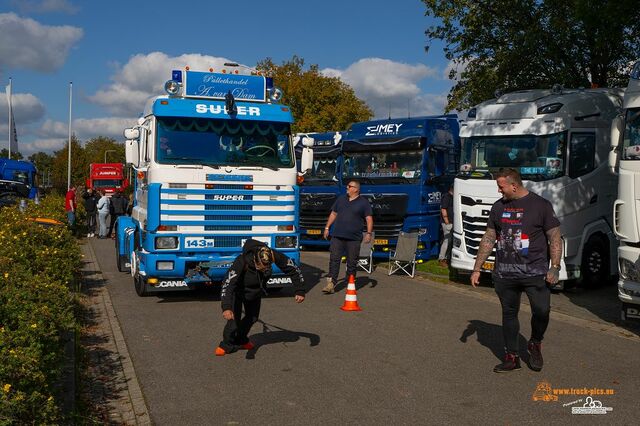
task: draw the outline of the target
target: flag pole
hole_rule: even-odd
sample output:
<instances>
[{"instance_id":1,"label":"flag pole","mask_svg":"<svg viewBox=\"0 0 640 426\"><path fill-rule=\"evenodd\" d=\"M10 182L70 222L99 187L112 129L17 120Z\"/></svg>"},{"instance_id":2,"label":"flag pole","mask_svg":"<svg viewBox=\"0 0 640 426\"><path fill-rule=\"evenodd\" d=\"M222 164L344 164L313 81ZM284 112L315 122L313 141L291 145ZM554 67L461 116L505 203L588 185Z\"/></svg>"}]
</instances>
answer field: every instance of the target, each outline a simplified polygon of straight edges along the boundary
<instances>
[{"instance_id":1,"label":"flag pole","mask_svg":"<svg viewBox=\"0 0 640 426\"><path fill-rule=\"evenodd\" d=\"M69 122L68 126L69 130L68 139L68 178L67 191L71 186L71 135L72 121L71 123L72 117L72 81L69 84Z\"/></svg>"},{"instance_id":2,"label":"flag pole","mask_svg":"<svg viewBox=\"0 0 640 426\"><path fill-rule=\"evenodd\" d=\"M7 97L9 114L8 115L8 123L9 123L8 127L9 131L8 146L8 158L11 159L11 151L12 129L12 106L11 102L12 90L12 79L10 76L9 80L9 84L6 91Z\"/></svg>"}]
</instances>

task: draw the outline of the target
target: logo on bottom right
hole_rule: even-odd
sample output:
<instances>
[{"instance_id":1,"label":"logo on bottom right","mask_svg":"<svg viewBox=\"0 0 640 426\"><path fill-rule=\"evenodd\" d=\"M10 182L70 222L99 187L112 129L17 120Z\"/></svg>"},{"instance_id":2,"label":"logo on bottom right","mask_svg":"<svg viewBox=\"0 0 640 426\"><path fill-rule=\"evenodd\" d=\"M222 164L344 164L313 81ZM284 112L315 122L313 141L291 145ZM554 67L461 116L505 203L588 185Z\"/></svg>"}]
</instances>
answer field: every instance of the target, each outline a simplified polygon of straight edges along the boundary
<instances>
[{"instance_id":1,"label":"logo on bottom right","mask_svg":"<svg viewBox=\"0 0 640 426\"><path fill-rule=\"evenodd\" d=\"M585 402L582 407L578 406L574 406L571 410L572 414L606 414L614 409L611 407L603 407L602 402L598 400L594 400L591 396L587 396Z\"/></svg>"}]
</instances>

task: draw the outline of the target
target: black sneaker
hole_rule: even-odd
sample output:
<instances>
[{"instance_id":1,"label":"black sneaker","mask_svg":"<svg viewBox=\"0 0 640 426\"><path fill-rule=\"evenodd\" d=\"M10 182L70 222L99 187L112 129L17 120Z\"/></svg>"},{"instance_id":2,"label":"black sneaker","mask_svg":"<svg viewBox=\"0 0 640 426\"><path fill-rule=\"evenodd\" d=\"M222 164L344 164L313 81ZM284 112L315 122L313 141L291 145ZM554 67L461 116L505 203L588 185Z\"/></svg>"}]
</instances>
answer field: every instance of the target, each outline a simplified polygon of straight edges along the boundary
<instances>
[{"instance_id":1,"label":"black sneaker","mask_svg":"<svg viewBox=\"0 0 640 426\"><path fill-rule=\"evenodd\" d=\"M541 351L541 343L537 342L529 341L528 346L529 359L528 364L529 368L534 371L541 371L543 364L543 357Z\"/></svg>"},{"instance_id":2,"label":"black sneaker","mask_svg":"<svg viewBox=\"0 0 640 426\"><path fill-rule=\"evenodd\" d=\"M493 371L497 373L503 373L521 369L519 356L511 353L507 353L503 362L495 366Z\"/></svg>"}]
</instances>

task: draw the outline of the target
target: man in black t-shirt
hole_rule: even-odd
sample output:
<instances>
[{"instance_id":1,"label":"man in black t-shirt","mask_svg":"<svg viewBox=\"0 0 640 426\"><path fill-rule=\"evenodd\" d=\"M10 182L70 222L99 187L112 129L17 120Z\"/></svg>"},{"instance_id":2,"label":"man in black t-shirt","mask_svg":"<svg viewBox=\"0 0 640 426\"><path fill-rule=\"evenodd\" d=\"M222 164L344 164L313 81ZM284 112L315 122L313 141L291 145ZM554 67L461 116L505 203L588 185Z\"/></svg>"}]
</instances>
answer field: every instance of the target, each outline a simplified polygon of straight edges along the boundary
<instances>
[{"instance_id":1,"label":"man in black t-shirt","mask_svg":"<svg viewBox=\"0 0 640 426\"><path fill-rule=\"evenodd\" d=\"M449 188L447 192L443 194L440 202L441 210L441 222L443 234L439 255L439 262L441 267L447 267L451 252L452 245L453 209L453 183Z\"/></svg>"},{"instance_id":2,"label":"man in black t-shirt","mask_svg":"<svg viewBox=\"0 0 640 426\"><path fill-rule=\"evenodd\" d=\"M471 277L471 283L475 288L479 282L481 267L490 255L497 239L496 260L492 277L495 289L502 306L503 330L506 352L505 361L494 368L495 373L509 372L520 368L518 349L519 326L518 317L521 293L525 291L529 299L532 312L531 326L532 330L531 338L528 343L529 367L535 371L541 371L543 364L541 345L549 321L550 305L550 290L547 283L552 285L558 283L562 250L560 224L549 201L523 188L519 172L513 169L502 169L497 176L498 191L504 196L493 204L487 225L487 229L482 238Z\"/></svg>"},{"instance_id":3,"label":"man in black t-shirt","mask_svg":"<svg viewBox=\"0 0 640 426\"><path fill-rule=\"evenodd\" d=\"M353 275L355 277L361 243L363 239L362 232L365 222L367 230L364 237L366 243L370 242L373 230L372 210L370 204L366 198L360 196L360 183L355 181L350 181L347 186L347 194L337 198L333 205L324 230L324 238L328 240L330 227L333 225L331 232L329 273L326 286L321 290L326 294L334 293L338 278L342 255L346 252L347 266L347 276Z\"/></svg>"}]
</instances>

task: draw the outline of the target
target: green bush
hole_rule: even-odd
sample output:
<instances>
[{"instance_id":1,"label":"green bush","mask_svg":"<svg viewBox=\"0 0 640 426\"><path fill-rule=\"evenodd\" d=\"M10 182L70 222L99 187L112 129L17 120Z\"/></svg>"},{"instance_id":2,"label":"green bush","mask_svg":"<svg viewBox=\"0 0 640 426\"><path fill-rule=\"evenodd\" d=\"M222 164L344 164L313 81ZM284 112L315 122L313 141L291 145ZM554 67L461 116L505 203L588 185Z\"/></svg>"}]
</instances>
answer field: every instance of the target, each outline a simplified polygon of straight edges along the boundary
<instances>
[{"instance_id":1,"label":"green bush","mask_svg":"<svg viewBox=\"0 0 640 426\"><path fill-rule=\"evenodd\" d=\"M64 362L64 344L63 335L77 327L74 314L75 300L73 289L78 281L81 262L79 245L65 225L59 226L43 226L33 221L33 217L47 217L65 221L64 198L47 196L38 206L30 202L24 214L16 208L4 208L0 210L0 312L0 424L61 424L60 395L55 390L61 379L61 368Z\"/></svg>"}]
</instances>

